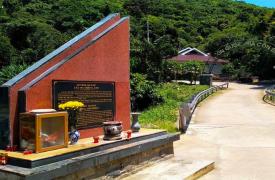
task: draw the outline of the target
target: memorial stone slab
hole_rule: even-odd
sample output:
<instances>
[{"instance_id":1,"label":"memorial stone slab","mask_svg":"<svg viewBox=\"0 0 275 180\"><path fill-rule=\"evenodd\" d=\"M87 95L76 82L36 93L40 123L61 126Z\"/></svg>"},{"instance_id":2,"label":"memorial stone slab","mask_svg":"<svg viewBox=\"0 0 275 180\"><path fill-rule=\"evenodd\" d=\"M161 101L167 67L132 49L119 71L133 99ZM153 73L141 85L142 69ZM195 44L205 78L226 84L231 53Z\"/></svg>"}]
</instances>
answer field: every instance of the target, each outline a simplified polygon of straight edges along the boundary
<instances>
[{"instance_id":1,"label":"memorial stone slab","mask_svg":"<svg viewBox=\"0 0 275 180\"><path fill-rule=\"evenodd\" d=\"M113 82L103 82L81 81L53 81L53 100L54 108L57 109L59 104L64 103L68 101L79 101L84 103L85 105L81 110L78 116L77 125L77 129L85 129L97 127L101 127L104 121L110 121L114 120L115 110L115 91Z\"/></svg>"}]
</instances>

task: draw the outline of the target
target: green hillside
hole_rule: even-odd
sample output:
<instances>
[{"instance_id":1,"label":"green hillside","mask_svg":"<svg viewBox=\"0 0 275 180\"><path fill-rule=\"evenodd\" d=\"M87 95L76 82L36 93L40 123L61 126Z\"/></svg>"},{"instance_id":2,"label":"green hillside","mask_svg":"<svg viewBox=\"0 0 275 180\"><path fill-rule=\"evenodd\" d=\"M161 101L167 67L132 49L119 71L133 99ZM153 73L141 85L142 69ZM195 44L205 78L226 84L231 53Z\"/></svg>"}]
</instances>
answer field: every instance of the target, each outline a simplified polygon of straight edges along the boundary
<instances>
[{"instance_id":1,"label":"green hillside","mask_svg":"<svg viewBox=\"0 0 275 180\"><path fill-rule=\"evenodd\" d=\"M160 81L164 79L164 68L162 59L168 58L176 54L179 49L190 46L197 47L221 58L230 60L236 69L236 73L241 76L248 75L257 75L264 79L275 78L274 68L275 64L275 46L271 44L275 42L275 9L262 8L240 2L228 0L105 0L2 0L2 8L0 8L0 66L4 69L13 68L5 66L17 64L29 65L38 60L53 50L107 15L114 12L119 12L123 16L129 15L131 19L131 71L146 74L150 80ZM149 40L147 34L149 28Z\"/></svg>"}]
</instances>

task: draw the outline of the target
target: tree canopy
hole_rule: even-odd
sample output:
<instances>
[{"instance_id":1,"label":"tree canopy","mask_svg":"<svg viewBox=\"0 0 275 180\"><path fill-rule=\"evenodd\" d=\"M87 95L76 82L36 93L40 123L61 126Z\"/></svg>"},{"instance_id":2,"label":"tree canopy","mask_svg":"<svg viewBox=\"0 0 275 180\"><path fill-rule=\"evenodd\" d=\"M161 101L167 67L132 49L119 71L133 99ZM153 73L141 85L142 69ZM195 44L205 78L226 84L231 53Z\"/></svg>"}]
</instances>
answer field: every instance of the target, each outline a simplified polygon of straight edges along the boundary
<instances>
[{"instance_id":1,"label":"tree canopy","mask_svg":"<svg viewBox=\"0 0 275 180\"><path fill-rule=\"evenodd\" d=\"M188 46L197 47L220 58L230 60L235 69L241 69L249 74L256 75L266 79L275 77L274 65L275 67L275 10L255 6L232 0L161 0L0 0L2 7L0 11L0 67L7 66L13 64L31 64L44 56L76 35L92 25L110 13L119 12L122 16L129 15L131 20L131 72L146 74L149 79L160 83L164 78L165 68L163 60L176 55L179 50Z\"/></svg>"}]
</instances>

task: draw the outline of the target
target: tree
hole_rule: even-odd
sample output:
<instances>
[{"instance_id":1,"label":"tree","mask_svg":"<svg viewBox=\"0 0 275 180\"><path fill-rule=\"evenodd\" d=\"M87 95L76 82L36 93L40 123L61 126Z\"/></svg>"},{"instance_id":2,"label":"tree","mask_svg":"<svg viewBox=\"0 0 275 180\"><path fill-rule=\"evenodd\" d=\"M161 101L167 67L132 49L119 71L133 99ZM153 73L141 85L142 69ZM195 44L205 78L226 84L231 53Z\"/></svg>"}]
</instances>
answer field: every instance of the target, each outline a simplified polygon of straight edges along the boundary
<instances>
[{"instance_id":1,"label":"tree","mask_svg":"<svg viewBox=\"0 0 275 180\"><path fill-rule=\"evenodd\" d=\"M195 83L195 85L199 75L203 72L204 68L204 63L196 60L191 60L193 61L188 61L184 63L183 64L183 68L185 72L185 73L189 74L190 85L191 83L192 85L194 81Z\"/></svg>"},{"instance_id":2,"label":"tree","mask_svg":"<svg viewBox=\"0 0 275 180\"><path fill-rule=\"evenodd\" d=\"M8 14L12 15L12 13L19 10L22 5L21 1L19 0L4 0L3 2L3 6L5 7Z\"/></svg>"},{"instance_id":3,"label":"tree","mask_svg":"<svg viewBox=\"0 0 275 180\"><path fill-rule=\"evenodd\" d=\"M188 46L196 47L206 52L209 52L218 57L231 61L237 71L239 67L244 66L247 72L253 75L258 75L262 78L275 78L270 67L273 63L274 55L270 53L261 54L258 50L258 46L245 45L249 41L265 41L270 43L274 43L273 37L275 33L274 22L275 13L273 9L263 8L250 5L236 1L228 0L175 0L171 1L165 0L73 0L0 0L4 7L0 9L0 40L4 40L0 44L0 65L6 66L15 61L22 64L24 62L30 64L36 61L54 49L86 29L110 13L119 13L123 16L130 16L131 33L131 68L132 72L146 74L149 79L157 82L161 82L166 79L164 60L168 59L177 54L177 51ZM239 42L241 46L231 47L235 42ZM147 40L147 32L150 38L149 43ZM225 50L221 53L216 53L223 50ZM149 25L147 29L147 21ZM260 66L263 71L260 71Z\"/></svg>"},{"instance_id":4,"label":"tree","mask_svg":"<svg viewBox=\"0 0 275 180\"><path fill-rule=\"evenodd\" d=\"M11 64L7 66L6 66L0 70L0 85L7 81L19 73L27 68L29 66L26 64L20 64L22 65L15 64Z\"/></svg>"},{"instance_id":5,"label":"tree","mask_svg":"<svg viewBox=\"0 0 275 180\"><path fill-rule=\"evenodd\" d=\"M229 64L224 65L222 70L222 74L227 75L225 76L231 77L236 74L236 71L232 63L227 63Z\"/></svg>"},{"instance_id":6,"label":"tree","mask_svg":"<svg viewBox=\"0 0 275 180\"><path fill-rule=\"evenodd\" d=\"M139 111L143 110L147 108L151 105L155 105L159 103L163 102L163 98L159 95L157 94L156 89L156 85L153 81L147 80L146 76L137 73L133 73L132 75L131 73L131 110L134 111Z\"/></svg>"},{"instance_id":7,"label":"tree","mask_svg":"<svg viewBox=\"0 0 275 180\"><path fill-rule=\"evenodd\" d=\"M0 32L0 67L4 66L2 65L7 65L11 63L14 59L15 50L14 48L11 44L9 40L6 36L3 36Z\"/></svg>"},{"instance_id":8,"label":"tree","mask_svg":"<svg viewBox=\"0 0 275 180\"><path fill-rule=\"evenodd\" d=\"M174 78L174 80L178 80L178 76L183 74L184 72L184 68L183 64L172 60L168 60L170 61L165 61L165 65L164 66L166 70L165 71L165 75L167 76L172 75Z\"/></svg>"}]
</instances>

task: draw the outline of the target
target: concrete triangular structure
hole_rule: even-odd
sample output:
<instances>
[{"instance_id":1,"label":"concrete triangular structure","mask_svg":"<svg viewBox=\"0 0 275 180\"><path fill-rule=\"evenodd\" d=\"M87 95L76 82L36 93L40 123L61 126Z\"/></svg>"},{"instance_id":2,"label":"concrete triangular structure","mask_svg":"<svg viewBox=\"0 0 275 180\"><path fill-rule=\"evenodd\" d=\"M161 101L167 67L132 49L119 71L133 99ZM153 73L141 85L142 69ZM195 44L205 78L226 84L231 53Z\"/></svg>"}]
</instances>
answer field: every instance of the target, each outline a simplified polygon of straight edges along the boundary
<instances>
[{"instance_id":1,"label":"concrete triangular structure","mask_svg":"<svg viewBox=\"0 0 275 180\"><path fill-rule=\"evenodd\" d=\"M91 81L113 82L115 85L115 106L116 112L114 118L123 122L123 126L125 130L130 128L130 119L129 64L129 18L120 18L119 14L113 14L108 16L93 26L60 47L21 73L2 85L0 89L0 147L3 148L8 144L13 145L18 143L18 133L19 129L18 122L18 116L20 112L29 111L33 109L46 108L53 108L52 96L52 81L57 80ZM102 134L102 129L100 128L82 130L81 133L83 138Z\"/></svg>"}]
</instances>

